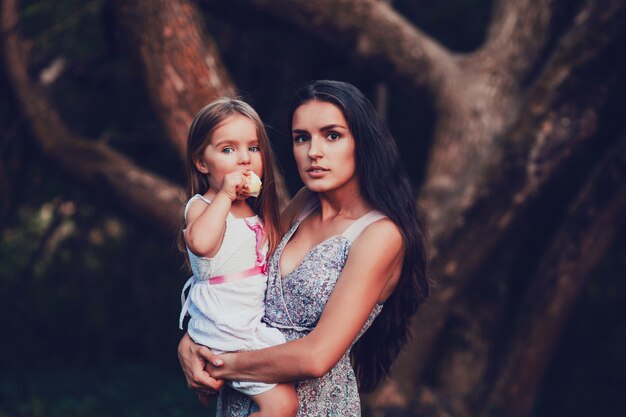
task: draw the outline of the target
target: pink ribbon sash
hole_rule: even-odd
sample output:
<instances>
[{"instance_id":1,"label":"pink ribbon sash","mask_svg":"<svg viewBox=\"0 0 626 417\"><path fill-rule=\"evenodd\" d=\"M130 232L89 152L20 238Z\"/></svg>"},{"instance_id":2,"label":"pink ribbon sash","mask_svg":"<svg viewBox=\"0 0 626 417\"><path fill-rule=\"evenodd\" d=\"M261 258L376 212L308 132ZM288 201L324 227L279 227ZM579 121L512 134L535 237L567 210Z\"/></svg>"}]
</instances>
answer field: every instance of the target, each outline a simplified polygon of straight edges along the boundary
<instances>
[{"instance_id":1,"label":"pink ribbon sash","mask_svg":"<svg viewBox=\"0 0 626 417\"><path fill-rule=\"evenodd\" d=\"M258 266L245 270L227 274L218 276L210 277L208 281L210 285L220 284L224 283L231 282L250 277L261 274L264 275L265 273L265 265L261 266Z\"/></svg>"}]
</instances>

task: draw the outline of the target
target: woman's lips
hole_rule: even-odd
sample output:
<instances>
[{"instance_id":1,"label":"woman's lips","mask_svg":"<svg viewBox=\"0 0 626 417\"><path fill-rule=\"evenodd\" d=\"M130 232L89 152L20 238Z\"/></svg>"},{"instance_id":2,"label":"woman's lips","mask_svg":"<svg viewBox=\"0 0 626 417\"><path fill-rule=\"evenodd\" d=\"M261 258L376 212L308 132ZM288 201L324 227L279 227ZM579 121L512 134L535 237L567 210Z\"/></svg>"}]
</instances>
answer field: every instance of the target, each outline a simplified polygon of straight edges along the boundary
<instances>
[{"instance_id":1,"label":"woman's lips","mask_svg":"<svg viewBox=\"0 0 626 417\"><path fill-rule=\"evenodd\" d=\"M312 166L306 169L306 171L309 176L313 178L319 178L325 175L325 173L329 171L329 170L323 167L316 166Z\"/></svg>"}]
</instances>

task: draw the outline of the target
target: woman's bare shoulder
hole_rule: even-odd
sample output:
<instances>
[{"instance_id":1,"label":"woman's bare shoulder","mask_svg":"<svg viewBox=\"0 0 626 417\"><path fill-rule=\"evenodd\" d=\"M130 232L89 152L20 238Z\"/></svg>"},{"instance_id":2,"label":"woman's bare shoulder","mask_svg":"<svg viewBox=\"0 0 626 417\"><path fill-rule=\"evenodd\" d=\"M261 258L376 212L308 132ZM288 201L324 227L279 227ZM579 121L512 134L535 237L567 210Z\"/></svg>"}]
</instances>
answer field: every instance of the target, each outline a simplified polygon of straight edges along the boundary
<instances>
[{"instance_id":1,"label":"woman's bare shoulder","mask_svg":"<svg viewBox=\"0 0 626 417\"><path fill-rule=\"evenodd\" d=\"M351 252L359 254L364 254L371 257L373 253L376 253L384 259L392 259L403 254L404 242L402 233L396 224L390 218L382 218L367 226L360 235L356 238L352 247Z\"/></svg>"}]
</instances>

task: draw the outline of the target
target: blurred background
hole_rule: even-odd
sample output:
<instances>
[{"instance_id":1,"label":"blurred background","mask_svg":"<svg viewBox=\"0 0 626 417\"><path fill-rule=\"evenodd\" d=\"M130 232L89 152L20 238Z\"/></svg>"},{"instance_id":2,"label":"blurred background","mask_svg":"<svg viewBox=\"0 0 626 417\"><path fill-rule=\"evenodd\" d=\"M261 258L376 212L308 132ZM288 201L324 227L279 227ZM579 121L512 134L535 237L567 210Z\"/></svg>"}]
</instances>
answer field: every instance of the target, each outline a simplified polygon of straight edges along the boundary
<instances>
[{"instance_id":1,"label":"blurred background","mask_svg":"<svg viewBox=\"0 0 626 417\"><path fill-rule=\"evenodd\" d=\"M620 53L626 33L625 2L477 0L254 1L203 1L3 0L0 87L0 312L3 336L0 345L0 416L170 416L211 415L187 388L176 358L181 288L188 275L174 241L184 199L182 159L186 129L195 112L210 99L236 91L254 106L266 123L284 175L285 190L292 195L300 186L292 159L286 116L294 88L311 79L337 79L354 83L376 104L397 141L418 200L431 226L434 292L418 316L413 339L384 388L364 399L366 415L535 416L626 416L626 244L625 59Z\"/></svg>"}]
</instances>

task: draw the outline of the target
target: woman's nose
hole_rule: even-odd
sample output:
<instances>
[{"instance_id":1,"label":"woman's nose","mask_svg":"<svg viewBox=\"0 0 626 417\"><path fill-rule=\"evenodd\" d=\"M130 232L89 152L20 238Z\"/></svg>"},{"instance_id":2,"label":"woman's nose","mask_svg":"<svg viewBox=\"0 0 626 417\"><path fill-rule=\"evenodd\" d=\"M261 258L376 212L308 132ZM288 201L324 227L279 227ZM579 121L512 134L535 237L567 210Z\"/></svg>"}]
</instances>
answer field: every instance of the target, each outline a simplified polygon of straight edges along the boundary
<instances>
[{"instance_id":1,"label":"woman's nose","mask_svg":"<svg viewBox=\"0 0 626 417\"><path fill-rule=\"evenodd\" d=\"M323 148L322 150L323 145L322 141L318 138L313 136L309 142L308 156L312 159L315 159L320 157L323 156Z\"/></svg>"}]
</instances>

